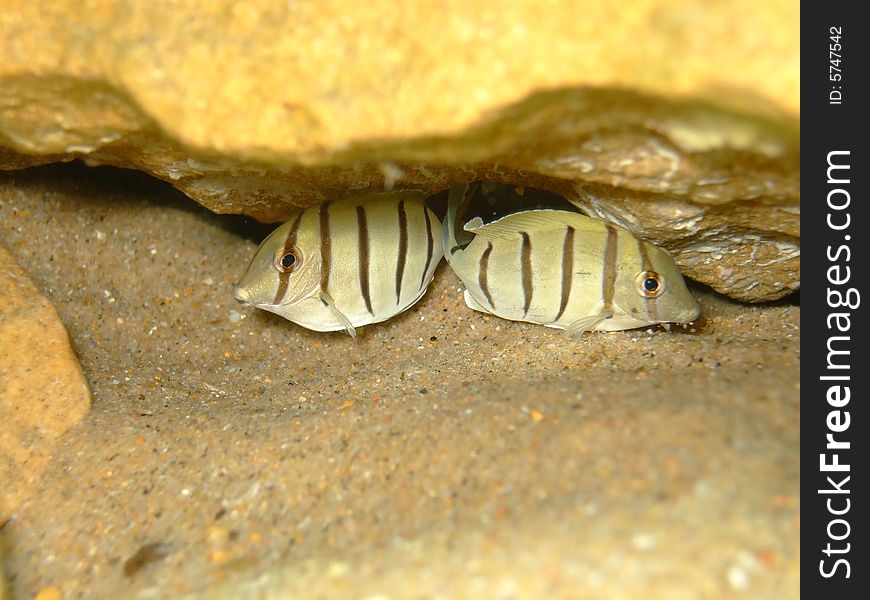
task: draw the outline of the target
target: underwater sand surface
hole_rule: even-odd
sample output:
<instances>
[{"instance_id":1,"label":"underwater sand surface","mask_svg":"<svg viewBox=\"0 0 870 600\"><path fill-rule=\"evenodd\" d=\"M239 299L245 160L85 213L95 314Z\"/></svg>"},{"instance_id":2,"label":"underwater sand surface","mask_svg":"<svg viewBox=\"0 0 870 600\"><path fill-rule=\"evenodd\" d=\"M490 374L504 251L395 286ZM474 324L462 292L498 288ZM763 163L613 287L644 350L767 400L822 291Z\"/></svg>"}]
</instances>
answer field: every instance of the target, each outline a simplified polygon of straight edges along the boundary
<instances>
[{"instance_id":1,"label":"underwater sand surface","mask_svg":"<svg viewBox=\"0 0 870 600\"><path fill-rule=\"evenodd\" d=\"M0 175L0 240L58 309L93 391L93 411L65 435L37 491L2 530L9 548L7 567L15 597L27 598L53 585L65 598L166 597L188 592L200 597L319 597L664 598L797 597L799 582L799 307L796 299L771 305L743 305L694 287L705 316L692 332L682 329L591 334L578 338L550 329L488 317L465 308L459 281L443 264L425 298L399 318L367 328L361 337L307 331L276 316L238 305L229 291L268 228L241 218L213 215L164 185L134 173L67 165Z\"/></svg>"}]
</instances>

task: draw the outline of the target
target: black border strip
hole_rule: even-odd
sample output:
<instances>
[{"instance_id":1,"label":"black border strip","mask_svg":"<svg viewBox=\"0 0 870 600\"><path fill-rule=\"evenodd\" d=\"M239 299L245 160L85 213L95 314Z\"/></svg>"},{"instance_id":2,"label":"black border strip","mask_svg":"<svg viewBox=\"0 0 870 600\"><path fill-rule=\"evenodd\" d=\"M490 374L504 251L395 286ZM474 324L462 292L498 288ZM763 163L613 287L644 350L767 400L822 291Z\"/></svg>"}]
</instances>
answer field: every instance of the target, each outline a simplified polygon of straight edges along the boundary
<instances>
[{"instance_id":1,"label":"black border strip","mask_svg":"<svg viewBox=\"0 0 870 600\"><path fill-rule=\"evenodd\" d=\"M870 288L866 285L870 220L868 205L868 122L870 107L866 82L870 56L867 41L870 27L858 14L861 3L819 2L801 4L802 204L802 230L801 497L801 591L805 598L863 598L868 597L870 570L867 548L870 538L867 528L868 495L858 490L868 490L868 448L862 441L868 437L867 384L870 361L862 348L869 343L867 317Z\"/></svg>"}]
</instances>

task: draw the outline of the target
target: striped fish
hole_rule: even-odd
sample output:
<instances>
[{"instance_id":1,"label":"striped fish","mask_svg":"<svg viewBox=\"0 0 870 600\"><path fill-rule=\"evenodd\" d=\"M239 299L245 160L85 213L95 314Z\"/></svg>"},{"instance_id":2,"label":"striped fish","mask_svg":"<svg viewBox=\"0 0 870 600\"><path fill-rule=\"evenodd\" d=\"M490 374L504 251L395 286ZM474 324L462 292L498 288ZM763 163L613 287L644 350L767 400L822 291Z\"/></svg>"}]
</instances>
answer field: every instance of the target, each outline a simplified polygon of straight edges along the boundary
<instances>
[{"instance_id":1,"label":"striped fish","mask_svg":"<svg viewBox=\"0 0 870 600\"><path fill-rule=\"evenodd\" d=\"M476 184L452 187L449 193L448 210L442 231L442 241L448 263L466 286L465 301L470 308L507 319L535 323L576 332L595 330L615 331L668 322L686 323L695 320L700 314L699 304L690 294L674 261L666 251L639 239L623 228L570 211L545 209L516 212L486 224L478 216L462 225L462 216L474 193Z\"/></svg>"},{"instance_id":2,"label":"striped fish","mask_svg":"<svg viewBox=\"0 0 870 600\"><path fill-rule=\"evenodd\" d=\"M374 194L325 203L299 212L269 235L260 245L247 270L233 288L233 295L239 301L278 314L299 325L317 331L345 331L355 338L357 327L386 320L410 307L423 295L443 254L439 232L441 220L425 205L425 196L420 192L407 191Z\"/></svg>"}]
</instances>

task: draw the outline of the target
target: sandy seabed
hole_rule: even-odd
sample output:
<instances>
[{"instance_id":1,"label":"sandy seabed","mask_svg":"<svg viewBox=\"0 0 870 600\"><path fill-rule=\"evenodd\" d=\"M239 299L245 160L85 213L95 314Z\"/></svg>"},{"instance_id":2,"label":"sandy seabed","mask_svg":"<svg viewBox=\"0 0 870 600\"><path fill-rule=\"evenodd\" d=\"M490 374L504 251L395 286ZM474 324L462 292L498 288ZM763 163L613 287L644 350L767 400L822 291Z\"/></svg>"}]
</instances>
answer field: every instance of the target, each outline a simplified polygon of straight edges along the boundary
<instances>
[{"instance_id":1,"label":"sandy seabed","mask_svg":"<svg viewBox=\"0 0 870 600\"><path fill-rule=\"evenodd\" d=\"M771 305L744 305L694 286L705 316L693 329L593 333L579 338L555 330L488 317L465 308L459 280L442 264L428 293L414 308L386 323L368 327L360 338L307 331L276 316L238 305L229 292L267 228L242 218L212 215L166 185L125 171L58 166L0 175L0 239L61 313L94 394L90 416L66 434L38 489L3 529L13 597L28 598L52 586L71 598L255 597L720 598L796 598L799 594L799 375L800 309L796 297Z\"/></svg>"}]
</instances>

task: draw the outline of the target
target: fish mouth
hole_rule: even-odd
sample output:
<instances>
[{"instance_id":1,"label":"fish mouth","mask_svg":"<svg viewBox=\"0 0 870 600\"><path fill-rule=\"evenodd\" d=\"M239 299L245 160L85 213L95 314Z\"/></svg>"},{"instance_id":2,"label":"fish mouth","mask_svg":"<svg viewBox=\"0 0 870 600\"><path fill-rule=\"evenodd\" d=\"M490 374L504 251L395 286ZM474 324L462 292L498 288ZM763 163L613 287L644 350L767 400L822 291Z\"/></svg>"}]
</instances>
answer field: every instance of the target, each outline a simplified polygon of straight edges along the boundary
<instances>
[{"instance_id":1,"label":"fish mouth","mask_svg":"<svg viewBox=\"0 0 870 600\"><path fill-rule=\"evenodd\" d=\"M240 304L252 306L252 307L270 311L287 306L292 303L289 302L273 303L261 301L255 298L254 293L249 289L238 284L232 286L232 295Z\"/></svg>"},{"instance_id":2,"label":"fish mouth","mask_svg":"<svg viewBox=\"0 0 870 600\"><path fill-rule=\"evenodd\" d=\"M241 287L237 284L232 286L232 294L235 299L239 302L243 304L253 304L251 297L250 291L245 288Z\"/></svg>"},{"instance_id":3,"label":"fish mouth","mask_svg":"<svg viewBox=\"0 0 870 600\"><path fill-rule=\"evenodd\" d=\"M676 324L687 325L696 321L701 316L701 308L699 304L682 313L671 318L650 322L651 325L658 324L672 323Z\"/></svg>"},{"instance_id":4,"label":"fish mouth","mask_svg":"<svg viewBox=\"0 0 870 600\"><path fill-rule=\"evenodd\" d=\"M701 308L700 304L696 303L692 308L688 310L680 316L679 323L692 323L700 317L701 313Z\"/></svg>"}]
</instances>

